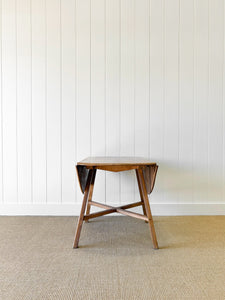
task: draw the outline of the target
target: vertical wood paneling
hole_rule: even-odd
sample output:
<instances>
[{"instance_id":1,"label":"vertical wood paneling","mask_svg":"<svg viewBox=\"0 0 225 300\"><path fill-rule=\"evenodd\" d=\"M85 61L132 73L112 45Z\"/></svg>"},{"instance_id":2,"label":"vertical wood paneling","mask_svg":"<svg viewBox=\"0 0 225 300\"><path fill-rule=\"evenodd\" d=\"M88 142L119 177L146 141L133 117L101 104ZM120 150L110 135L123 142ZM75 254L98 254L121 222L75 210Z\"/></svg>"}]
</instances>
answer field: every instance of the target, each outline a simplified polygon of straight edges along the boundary
<instances>
[{"instance_id":1,"label":"vertical wood paneling","mask_svg":"<svg viewBox=\"0 0 225 300\"><path fill-rule=\"evenodd\" d=\"M17 174L18 169L17 160L17 62L16 55L17 51L16 30L16 10L15 1L11 0L3 0L2 3L2 72L3 75L2 80L2 104L3 126L3 180L4 190L3 199L4 203L13 203L17 202L18 193Z\"/></svg>"},{"instance_id":2,"label":"vertical wood paneling","mask_svg":"<svg viewBox=\"0 0 225 300\"><path fill-rule=\"evenodd\" d=\"M2 154L3 146L3 137L2 132L3 119L2 106L3 101L2 98L2 38L0 38L0 203L3 203L3 152ZM2 37L2 2L0 2L0 12L1 10L0 19L0 33Z\"/></svg>"},{"instance_id":3,"label":"vertical wood paneling","mask_svg":"<svg viewBox=\"0 0 225 300\"><path fill-rule=\"evenodd\" d=\"M135 114L135 155L137 156L148 157L149 153L149 87L149 17L150 9L148 0L135 0L135 33L134 31L135 39L135 84L134 88ZM143 140L143 136L147 137Z\"/></svg>"},{"instance_id":4,"label":"vertical wood paneling","mask_svg":"<svg viewBox=\"0 0 225 300\"><path fill-rule=\"evenodd\" d=\"M111 156L120 156L120 44L121 40L120 31L121 27L120 12L120 0L113 1L109 0L106 0L106 72L106 142L106 155ZM106 192L107 202L114 203L120 203L120 174L106 172Z\"/></svg>"},{"instance_id":5,"label":"vertical wood paneling","mask_svg":"<svg viewBox=\"0 0 225 300\"><path fill-rule=\"evenodd\" d=\"M76 113L76 137L77 159L78 161L90 155L91 147L91 133L90 126L91 122L90 99L90 36L90 0L77 0L76 5L76 37L77 41L76 56L76 65L77 87L76 100L77 98ZM81 200L81 194L79 189L77 189L77 198L80 203Z\"/></svg>"},{"instance_id":6,"label":"vertical wood paneling","mask_svg":"<svg viewBox=\"0 0 225 300\"><path fill-rule=\"evenodd\" d=\"M177 201L177 184L178 176L177 172L179 152L179 103L178 77L179 75L179 30L179 0L172 0L170 1L165 1L165 99L164 132L164 153L165 173L166 179L164 188L167 194L166 196L167 200ZM173 175L170 177L171 171Z\"/></svg>"},{"instance_id":7,"label":"vertical wood paneling","mask_svg":"<svg viewBox=\"0 0 225 300\"><path fill-rule=\"evenodd\" d=\"M22 1L17 2L16 12L17 10L17 140L18 150L17 148L18 166L18 201L21 202L28 203L32 202L32 158L31 139L32 135L31 112L32 107L31 88L31 12L30 0L22 0Z\"/></svg>"},{"instance_id":8,"label":"vertical wood paneling","mask_svg":"<svg viewBox=\"0 0 225 300\"><path fill-rule=\"evenodd\" d=\"M61 1L61 44L62 50L61 55L62 63L61 67L62 77L62 148L62 203L75 202L75 171L74 167L76 158L75 139L75 106L76 102L75 95L75 67L76 69L75 60L76 56L75 41L75 4L74 0Z\"/></svg>"},{"instance_id":9,"label":"vertical wood paneling","mask_svg":"<svg viewBox=\"0 0 225 300\"><path fill-rule=\"evenodd\" d=\"M209 13L208 2L206 6L206 1L200 0L201 1L196 1L194 6L195 24L194 55L195 67L194 71L195 75L194 96L196 105L195 104L194 125L194 139L193 164L194 168L193 201L196 202L207 202L208 192L208 180L207 176L208 162L208 113L209 71L209 28L208 19Z\"/></svg>"},{"instance_id":10,"label":"vertical wood paneling","mask_svg":"<svg viewBox=\"0 0 225 300\"><path fill-rule=\"evenodd\" d=\"M47 160L46 151L46 142L47 138L46 133L46 58L46 5L45 0L35 1L37 0L32 0L31 5L31 13L32 45L32 83L31 81L32 93L31 97L32 101L32 171L33 203L46 203L46 164Z\"/></svg>"},{"instance_id":11,"label":"vertical wood paneling","mask_svg":"<svg viewBox=\"0 0 225 300\"><path fill-rule=\"evenodd\" d=\"M135 40L134 59L135 68L134 75L135 73L134 88L134 102L135 118L134 122L135 126L134 132L135 138L134 145L135 149L134 150L135 156L142 157L149 157L149 116L150 118L149 111L149 19L150 9L148 0L135 0L134 6L135 14L135 21L134 36ZM135 197L138 201L139 197L139 193L137 183L135 182ZM142 139L144 135L146 138Z\"/></svg>"},{"instance_id":12,"label":"vertical wood paneling","mask_svg":"<svg viewBox=\"0 0 225 300\"><path fill-rule=\"evenodd\" d=\"M194 94L194 12L193 1L180 0L180 13L179 20L180 18L179 41L179 172L178 170L179 176L179 202L189 202L193 200L193 161L194 129L194 120L195 110L194 101L195 103Z\"/></svg>"},{"instance_id":13,"label":"vertical wood paneling","mask_svg":"<svg viewBox=\"0 0 225 300\"><path fill-rule=\"evenodd\" d=\"M222 198L224 201L225 197L225 139L224 135L225 131L225 60L224 62L225 58L225 4L223 4L223 40L223 174L222 178L223 188L223 194Z\"/></svg>"},{"instance_id":14,"label":"vertical wood paneling","mask_svg":"<svg viewBox=\"0 0 225 300\"><path fill-rule=\"evenodd\" d=\"M105 120L105 0L96 0L91 2L91 155L96 156L105 156L105 129L106 125ZM99 198L104 199L105 197L105 171L98 171L98 176L96 177L96 181L93 196L94 198L99 199Z\"/></svg>"},{"instance_id":15,"label":"vertical wood paneling","mask_svg":"<svg viewBox=\"0 0 225 300\"><path fill-rule=\"evenodd\" d=\"M61 0L47 0L46 10L47 26L47 79L47 131L47 199L48 203L52 202L57 203L61 202L61 163L61 145L62 131L61 123L62 119L61 110L62 101L61 88L61 10Z\"/></svg>"},{"instance_id":16,"label":"vertical wood paneling","mask_svg":"<svg viewBox=\"0 0 225 300\"><path fill-rule=\"evenodd\" d=\"M134 77L134 51L135 47L134 38L135 21L134 4L134 0L121 0L121 81L120 85L121 99L121 129L120 152L121 156L133 156L135 149L135 117L134 94L134 84L135 86ZM121 201L125 202L134 201L134 176L133 172L126 172L121 174Z\"/></svg>"},{"instance_id":17,"label":"vertical wood paneling","mask_svg":"<svg viewBox=\"0 0 225 300\"><path fill-rule=\"evenodd\" d=\"M162 167L160 167L156 184L159 187L153 195L152 194L153 201L157 201L158 204L163 201L162 193L159 192L163 189L163 165L164 131L164 55L164 21L165 23L164 16L164 5L165 7L164 0L151 0L150 5L150 105L150 129L150 137L149 135L150 143L149 147L150 153L150 158L160 164L162 161Z\"/></svg>"},{"instance_id":18,"label":"vertical wood paneling","mask_svg":"<svg viewBox=\"0 0 225 300\"><path fill-rule=\"evenodd\" d=\"M222 199L222 172L223 142L222 138L223 134L222 128L223 122L222 124L223 113L222 115L223 101L222 87L223 85L223 64L220 63L223 61L223 5L224 1L220 0L215 1L210 1L210 5L209 10L210 14L209 21L209 33L210 43L209 50L210 48L209 58L210 62L209 75L210 82L209 83L209 93L208 120L209 124L208 139L208 145L209 149L208 156L209 190L209 201L213 201L213 199Z\"/></svg>"},{"instance_id":19,"label":"vertical wood paneling","mask_svg":"<svg viewBox=\"0 0 225 300\"><path fill-rule=\"evenodd\" d=\"M224 203L225 189L225 137L225 113L224 14L224 0L114 0L1 0L0 81L0 204L15 203L12 207L35 204L63 207L79 207L82 197L75 173L75 162L91 155L130 156L145 156L160 165L155 189L152 197L155 204L169 203L177 212L180 204L191 204ZM94 196L97 200L111 203L130 202L135 200L137 190L134 172L125 172L121 174L98 172Z\"/></svg>"}]
</instances>

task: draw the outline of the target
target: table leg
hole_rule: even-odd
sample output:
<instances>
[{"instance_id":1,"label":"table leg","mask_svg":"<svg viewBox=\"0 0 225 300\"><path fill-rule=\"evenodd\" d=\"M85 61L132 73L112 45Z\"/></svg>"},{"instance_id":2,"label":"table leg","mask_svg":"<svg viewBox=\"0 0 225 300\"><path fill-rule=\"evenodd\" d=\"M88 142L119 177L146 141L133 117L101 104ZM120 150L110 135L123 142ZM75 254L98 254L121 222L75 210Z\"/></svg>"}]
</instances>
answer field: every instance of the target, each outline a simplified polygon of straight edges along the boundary
<instances>
[{"instance_id":1,"label":"table leg","mask_svg":"<svg viewBox=\"0 0 225 300\"><path fill-rule=\"evenodd\" d=\"M144 215L147 216L145 207L144 203L144 199L143 194L141 188L140 182L137 169L134 171L136 171L136 175L138 184L139 191L142 204L143 212ZM147 221L144 222L148 223Z\"/></svg>"},{"instance_id":2,"label":"table leg","mask_svg":"<svg viewBox=\"0 0 225 300\"><path fill-rule=\"evenodd\" d=\"M147 214L149 224L151 236L154 248L154 249L158 249L158 244L156 235L155 230L154 223L153 221L150 207L149 202L148 196L145 184L145 182L142 169L138 169L137 172L137 176L138 174L141 189L146 212Z\"/></svg>"},{"instance_id":3,"label":"table leg","mask_svg":"<svg viewBox=\"0 0 225 300\"><path fill-rule=\"evenodd\" d=\"M89 202L93 199L92 198L93 192L95 179L96 175L96 171L98 170L94 169L93 170L93 174L91 180L90 190L89 192L87 205L86 214L87 216L90 212L90 208L91 206ZM84 221L87 222L88 222L88 220Z\"/></svg>"},{"instance_id":4,"label":"table leg","mask_svg":"<svg viewBox=\"0 0 225 300\"><path fill-rule=\"evenodd\" d=\"M81 231L82 227L85 210L87 203L89 193L91 185L92 178L94 173L94 170L90 170L88 176L86 186L85 188L83 200L80 215L78 221L77 226L74 243L73 248L78 248L78 245Z\"/></svg>"}]
</instances>

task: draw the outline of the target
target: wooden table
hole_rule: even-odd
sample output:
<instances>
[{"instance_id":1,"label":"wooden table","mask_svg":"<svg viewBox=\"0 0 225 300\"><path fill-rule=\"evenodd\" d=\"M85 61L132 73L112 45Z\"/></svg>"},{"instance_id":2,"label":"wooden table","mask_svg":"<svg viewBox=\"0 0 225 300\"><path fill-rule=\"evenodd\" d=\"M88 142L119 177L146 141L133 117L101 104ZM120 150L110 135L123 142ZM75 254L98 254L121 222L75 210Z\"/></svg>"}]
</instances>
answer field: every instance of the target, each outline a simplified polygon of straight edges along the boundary
<instances>
[{"instance_id":1,"label":"wooden table","mask_svg":"<svg viewBox=\"0 0 225 300\"><path fill-rule=\"evenodd\" d=\"M78 247L79 240L82 227L83 221L87 221L90 219L116 212L128 216L144 220L149 224L150 232L154 249L158 249L158 245L148 197L148 196L153 190L158 167L156 163L153 163L146 159L135 157L89 157L77 163L76 169L81 190L84 195L80 215L78 220L73 249ZM140 199L141 201L116 207L114 207L104 204L92 201L92 197L96 173L97 169L108 171L117 172L131 170L135 170L140 194ZM141 205L143 209L143 214L135 213L126 209L136 207ZM99 212L90 213L91 206L95 206L106 209Z\"/></svg>"}]
</instances>

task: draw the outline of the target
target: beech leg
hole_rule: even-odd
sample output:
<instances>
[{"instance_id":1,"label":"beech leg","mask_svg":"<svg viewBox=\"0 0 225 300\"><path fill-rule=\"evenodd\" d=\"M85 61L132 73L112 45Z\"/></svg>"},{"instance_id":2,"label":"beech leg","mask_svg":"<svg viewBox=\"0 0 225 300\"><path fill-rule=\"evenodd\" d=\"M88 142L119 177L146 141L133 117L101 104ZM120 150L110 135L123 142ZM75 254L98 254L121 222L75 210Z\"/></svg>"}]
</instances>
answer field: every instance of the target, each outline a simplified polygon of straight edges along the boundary
<instances>
[{"instance_id":1,"label":"beech leg","mask_svg":"<svg viewBox=\"0 0 225 300\"><path fill-rule=\"evenodd\" d=\"M90 209L91 207L90 202L92 199L93 192L95 179L96 175L96 171L98 170L94 169L93 170L93 175L91 180L90 189L88 197L87 207L86 211L86 215L89 215L90 213ZM85 221L85 222L89 222L87 218Z\"/></svg>"},{"instance_id":2,"label":"beech leg","mask_svg":"<svg viewBox=\"0 0 225 300\"><path fill-rule=\"evenodd\" d=\"M158 249L158 244L156 235L155 230L154 223L152 217L151 211L149 203L148 195L147 194L145 182L142 169L141 168L137 170L138 178L139 176L140 185L143 197L143 199L145 207L146 213L147 213L148 221L150 229L151 236L154 248L154 249Z\"/></svg>"},{"instance_id":3,"label":"beech leg","mask_svg":"<svg viewBox=\"0 0 225 300\"><path fill-rule=\"evenodd\" d=\"M144 199L141 188L140 181L138 174L137 168L135 171L136 171L136 175L138 184L139 191L142 204L143 213L146 217L147 216L144 202L143 198ZM147 221L144 222L148 223Z\"/></svg>"},{"instance_id":4,"label":"beech leg","mask_svg":"<svg viewBox=\"0 0 225 300\"><path fill-rule=\"evenodd\" d=\"M81 231L83 223L85 210L87 204L88 196L90 190L91 182L93 176L94 170L90 170L88 176L86 186L85 188L83 200L80 215L78 221L77 226L74 243L73 248L78 248L78 245Z\"/></svg>"}]
</instances>

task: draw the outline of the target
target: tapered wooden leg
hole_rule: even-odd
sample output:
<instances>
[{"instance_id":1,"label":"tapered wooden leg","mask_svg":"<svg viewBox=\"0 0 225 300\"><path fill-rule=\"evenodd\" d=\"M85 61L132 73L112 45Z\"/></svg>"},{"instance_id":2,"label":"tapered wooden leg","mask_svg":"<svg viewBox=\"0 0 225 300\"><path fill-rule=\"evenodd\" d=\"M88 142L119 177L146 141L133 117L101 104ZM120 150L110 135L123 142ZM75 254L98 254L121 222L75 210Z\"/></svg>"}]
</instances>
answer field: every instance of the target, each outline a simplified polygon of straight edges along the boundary
<instances>
[{"instance_id":1,"label":"tapered wooden leg","mask_svg":"<svg viewBox=\"0 0 225 300\"><path fill-rule=\"evenodd\" d=\"M149 201L146 189L145 182L142 169L138 169L137 172L137 176L138 174L141 189L146 212L147 214L149 224L151 236L154 248L154 249L158 249L158 244L156 235L155 230L154 223L152 217L151 211L149 203Z\"/></svg>"},{"instance_id":2,"label":"tapered wooden leg","mask_svg":"<svg viewBox=\"0 0 225 300\"><path fill-rule=\"evenodd\" d=\"M88 176L87 183L85 188L83 200L80 215L78 221L77 226L74 243L73 248L78 248L78 245L81 231L82 227L85 210L87 204L88 196L90 190L91 182L93 176L94 170L90 170Z\"/></svg>"},{"instance_id":3,"label":"tapered wooden leg","mask_svg":"<svg viewBox=\"0 0 225 300\"><path fill-rule=\"evenodd\" d=\"M144 199L141 187L139 178L137 168L136 170L136 174L139 190L140 196L142 204L143 212L144 215L147 216L145 207L144 203ZM147 221L144 222L149 223Z\"/></svg>"},{"instance_id":4,"label":"tapered wooden leg","mask_svg":"<svg viewBox=\"0 0 225 300\"><path fill-rule=\"evenodd\" d=\"M86 214L87 216L90 212L90 206L91 208L90 202L92 199L93 192L95 179L96 173L97 170L95 169L93 169L93 176L92 176L90 188L88 197L88 201L87 205ZM88 220L85 220L85 222L88 222Z\"/></svg>"}]
</instances>

